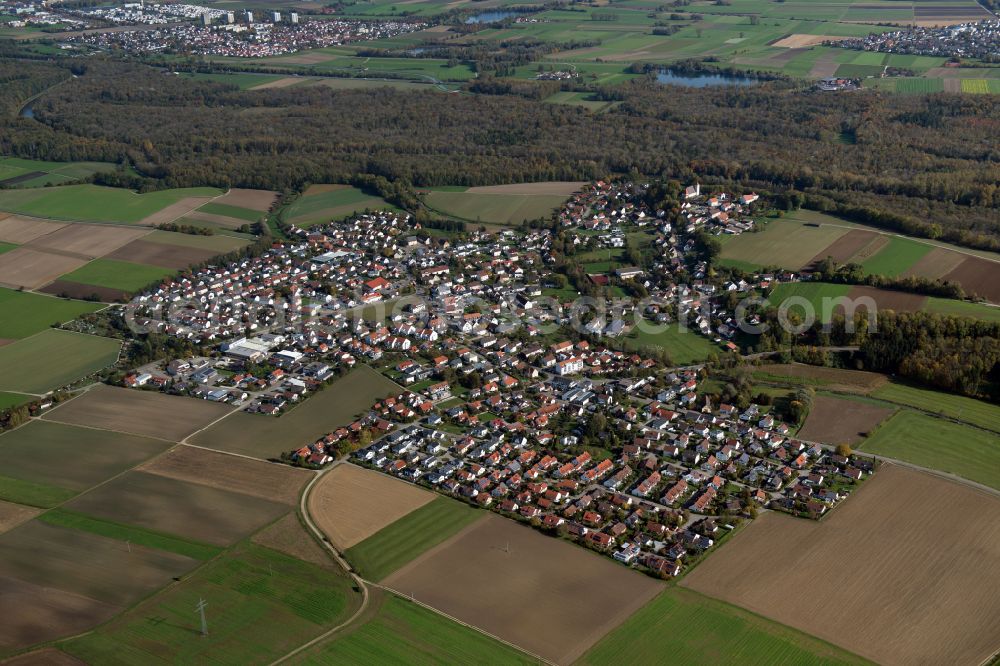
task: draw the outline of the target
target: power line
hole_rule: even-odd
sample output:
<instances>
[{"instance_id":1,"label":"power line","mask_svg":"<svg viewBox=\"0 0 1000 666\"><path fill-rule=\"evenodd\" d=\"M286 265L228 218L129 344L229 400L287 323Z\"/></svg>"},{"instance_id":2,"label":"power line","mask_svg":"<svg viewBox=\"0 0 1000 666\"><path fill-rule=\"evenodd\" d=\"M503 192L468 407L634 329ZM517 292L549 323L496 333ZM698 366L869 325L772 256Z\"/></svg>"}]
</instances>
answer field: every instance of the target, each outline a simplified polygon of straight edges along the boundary
<instances>
[{"instance_id":1,"label":"power line","mask_svg":"<svg viewBox=\"0 0 1000 666\"><path fill-rule=\"evenodd\" d=\"M201 636L208 636L207 622L205 613L205 609L207 606L207 602L200 598L195 610L200 613L201 625Z\"/></svg>"}]
</instances>

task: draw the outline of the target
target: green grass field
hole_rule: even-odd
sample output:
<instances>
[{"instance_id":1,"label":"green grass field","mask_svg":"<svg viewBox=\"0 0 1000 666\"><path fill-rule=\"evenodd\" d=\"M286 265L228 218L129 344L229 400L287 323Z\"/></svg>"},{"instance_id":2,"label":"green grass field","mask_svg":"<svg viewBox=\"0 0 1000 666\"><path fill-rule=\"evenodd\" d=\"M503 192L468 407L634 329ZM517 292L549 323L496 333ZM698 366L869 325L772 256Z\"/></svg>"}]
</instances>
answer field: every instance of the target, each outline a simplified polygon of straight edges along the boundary
<instances>
[{"instance_id":1,"label":"green grass field","mask_svg":"<svg viewBox=\"0 0 1000 666\"><path fill-rule=\"evenodd\" d=\"M141 546L174 553L202 561L207 561L222 552L221 548L204 544L141 528L96 518L83 514L62 509L55 509L40 516L39 520L51 525L79 530Z\"/></svg>"},{"instance_id":2,"label":"green grass field","mask_svg":"<svg viewBox=\"0 0 1000 666\"><path fill-rule=\"evenodd\" d=\"M215 203L209 203L202 206L198 209L201 212L244 220L250 223L256 222L266 215L262 212L231 205Z\"/></svg>"},{"instance_id":3,"label":"green grass field","mask_svg":"<svg viewBox=\"0 0 1000 666\"><path fill-rule=\"evenodd\" d=\"M45 218L76 221L136 223L154 213L187 197L213 197L223 194L220 190L213 188L192 188L165 190L140 195L128 190L86 184L37 189L0 191L0 210Z\"/></svg>"},{"instance_id":4,"label":"green grass field","mask_svg":"<svg viewBox=\"0 0 1000 666\"><path fill-rule=\"evenodd\" d=\"M14 244L4 242L0 242L0 254L16 249L18 246Z\"/></svg>"},{"instance_id":5,"label":"green grass field","mask_svg":"<svg viewBox=\"0 0 1000 666\"><path fill-rule=\"evenodd\" d=\"M282 75L272 75L249 73L185 73L180 76L187 78L204 81L210 81L234 85L243 90L284 78Z\"/></svg>"},{"instance_id":6,"label":"green grass field","mask_svg":"<svg viewBox=\"0 0 1000 666\"><path fill-rule=\"evenodd\" d=\"M5 476L0 476L0 499L19 504L42 508L50 508L58 505L74 497L77 493L71 490L48 485L29 482Z\"/></svg>"},{"instance_id":7,"label":"green grass field","mask_svg":"<svg viewBox=\"0 0 1000 666\"><path fill-rule=\"evenodd\" d=\"M850 230L834 226L807 226L796 220L772 219L760 232L746 233L732 237L722 237L723 245L720 257L724 266L730 259L739 262L738 266L745 270L751 266L757 269L766 266L777 266L791 270L797 270L802 268L834 242Z\"/></svg>"},{"instance_id":8,"label":"green grass field","mask_svg":"<svg viewBox=\"0 0 1000 666\"><path fill-rule=\"evenodd\" d=\"M0 391L9 391L40 394L73 382L110 365L117 360L121 342L113 339L54 329L48 329L17 342L0 347Z\"/></svg>"},{"instance_id":9,"label":"green grass field","mask_svg":"<svg viewBox=\"0 0 1000 666\"><path fill-rule=\"evenodd\" d=\"M395 208L379 197L367 193L357 188L349 186L337 186L337 188L303 196L291 203L283 213L283 219L287 222L302 225L321 223L359 213L367 209L393 209Z\"/></svg>"},{"instance_id":10,"label":"green grass field","mask_svg":"<svg viewBox=\"0 0 1000 666\"><path fill-rule=\"evenodd\" d=\"M892 237L887 245L861 264L867 273L894 277L903 274L934 248L928 244L900 237Z\"/></svg>"},{"instance_id":11,"label":"green grass field","mask_svg":"<svg viewBox=\"0 0 1000 666\"><path fill-rule=\"evenodd\" d=\"M684 330L676 322L666 326L662 332L654 333L641 331L638 326L633 330L635 338L631 332L623 338L627 347L637 351L652 347L666 352L672 364L680 366L688 365L706 360L712 354L722 354L724 350L709 339L699 333L693 325Z\"/></svg>"},{"instance_id":12,"label":"green grass field","mask_svg":"<svg viewBox=\"0 0 1000 666\"><path fill-rule=\"evenodd\" d=\"M55 324L60 324L73 320L86 313L93 312L105 306L101 304L69 300L0 288L0 309L4 316L0 318L0 339L17 339L24 338L44 330Z\"/></svg>"},{"instance_id":13,"label":"green grass field","mask_svg":"<svg viewBox=\"0 0 1000 666\"><path fill-rule=\"evenodd\" d=\"M359 596L351 590L350 579L333 569L316 566L266 548L241 543L202 567L178 584L169 587L89 634L59 644L60 649L88 663L115 664L170 664L217 663L236 664L269 663L321 634L347 617L359 601ZM198 614L193 610L200 599L207 601L208 636L200 635Z\"/></svg>"},{"instance_id":14,"label":"green grass field","mask_svg":"<svg viewBox=\"0 0 1000 666\"><path fill-rule=\"evenodd\" d=\"M121 290L127 292L133 292L141 290L176 272L172 269L103 258L98 258L75 270L60 277L61 279L84 284Z\"/></svg>"},{"instance_id":15,"label":"green grass field","mask_svg":"<svg viewBox=\"0 0 1000 666\"><path fill-rule=\"evenodd\" d=\"M436 666L440 664L533 664L537 662L501 643L411 602L392 595L383 598L375 616L356 630L324 644L297 663L313 665L340 664L407 664L413 666Z\"/></svg>"},{"instance_id":16,"label":"green grass field","mask_svg":"<svg viewBox=\"0 0 1000 666\"><path fill-rule=\"evenodd\" d=\"M432 547L459 532L462 528L483 517L485 513L456 500L441 496L415 510L344 552L345 557L363 577L376 581L381 580Z\"/></svg>"},{"instance_id":17,"label":"green grass field","mask_svg":"<svg viewBox=\"0 0 1000 666\"><path fill-rule=\"evenodd\" d=\"M972 317L989 321L1000 321L1000 308L978 303L933 297L928 297L924 310L937 314L959 316Z\"/></svg>"},{"instance_id":18,"label":"green grass field","mask_svg":"<svg viewBox=\"0 0 1000 666\"><path fill-rule=\"evenodd\" d=\"M433 191L424 196L425 203L431 208L447 216L471 222L480 222L496 224L512 224L517 225L524 221L539 218L547 218L569 198L565 195L536 195Z\"/></svg>"},{"instance_id":19,"label":"green grass field","mask_svg":"<svg viewBox=\"0 0 1000 666\"><path fill-rule=\"evenodd\" d=\"M861 449L865 452L898 459L921 466L954 474L1000 490L1000 435L908 410L902 410L880 426L871 437L862 444Z\"/></svg>"},{"instance_id":20,"label":"green grass field","mask_svg":"<svg viewBox=\"0 0 1000 666\"><path fill-rule=\"evenodd\" d=\"M1000 433L1000 406L971 398L895 383L887 383L871 393L872 397L912 407L949 418L957 420Z\"/></svg>"},{"instance_id":21,"label":"green grass field","mask_svg":"<svg viewBox=\"0 0 1000 666\"><path fill-rule=\"evenodd\" d=\"M3 410L24 404L32 400L32 397L27 395L16 393L0 392L0 410Z\"/></svg>"},{"instance_id":22,"label":"green grass field","mask_svg":"<svg viewBox=\"0 0 1000 666\"><path fill-rule=\"evenodd\" d=\"M616 664L783 664L791 666L809 665L863 664L868 662L825 642L747 611L683 588L670 587L607 635L584 655L577 663L581 665L600 666Z\"/></svg>"},{"instance_id":23,"label":"green grass field","mask_svg":"<svg viewBox=\"0 0 1000 666\"><path fill-rule=\"evenodd\" d=\"M208 429L192 437L192 443L209 448L265 459L277 457L281 453L314 441L319 437L349 423L366 411L378 400L402 392L400 387L365 364L279 417L268 417L240 412L232 414Z\"/></svg>"},{"instance_id":24,"label":"green grass field","mask_svg":"<svg viewBox=\"0 0 1000 666\"><path fill-rule=\"evenodd\" d=\"M35 187L40 187L50 184L57 185L71 182L85 178L97 172L113 171L117 168L116 164L100 162L53 162L9 157L0 159L0 181L26 176L37 173L42 175L8 185L16 188Z\"/></svg>"},{"instance_id":25,"label":"green grass field","mask_svg":"<svg viewBox=\"0 0 1000 666\"><path fill-rule=\"evenodd\" d=\"M813 316L819 321L824 322L829 321L833 312L836 299L846 296L851 289L849 285L809 282L800 282L796 283L784 283L776 286L768 297L771 304L779 308L786 306L790 315L794 314L800 317ZM812 313L807 312L804 302L808 303Z\"/></svg>"}]
</instances>

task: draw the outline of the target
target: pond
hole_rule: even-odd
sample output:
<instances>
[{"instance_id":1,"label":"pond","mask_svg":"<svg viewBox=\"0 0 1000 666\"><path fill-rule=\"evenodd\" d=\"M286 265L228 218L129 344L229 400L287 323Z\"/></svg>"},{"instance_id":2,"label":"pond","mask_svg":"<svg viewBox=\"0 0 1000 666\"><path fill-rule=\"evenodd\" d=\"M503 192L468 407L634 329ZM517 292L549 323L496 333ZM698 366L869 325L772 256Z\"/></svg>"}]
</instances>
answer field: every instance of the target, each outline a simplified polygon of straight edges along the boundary
<instances>
[{"instance_id":1,"label":"pond","mask_svg":"<svg viewBox=\"0 0 1000 666\"><path fill-rule=\"evenodd\" d=\"M21 109L20 116L27 118L34 118L33 103L28 103Z\"/></svg>"},{"instance_id":2,"label":"pond","mask_svg":"<svg viewBox=\"0 0 1000 666\"><path fill-rule=\"evenodd\" d=\"M703 87L724 86L751 86L759 83L758 79L731 75L723 73L710 73L691 74L676 72L669 69L659 70L656 78L657 82L662 84L679 85L699 88Z\"/></svg>"},{"instance_id":3,"label":"pond","mask_svg":"<svg viewBox=\"0 0 1000 666\"><path fill-rule=\"evenodd\" d=\"M507 18L517 16L520 12L496 10L496 11L484 12L470 17L466 19L465 23L468 24L491 23L500 21Z\"/></svg>"}]
</instances>

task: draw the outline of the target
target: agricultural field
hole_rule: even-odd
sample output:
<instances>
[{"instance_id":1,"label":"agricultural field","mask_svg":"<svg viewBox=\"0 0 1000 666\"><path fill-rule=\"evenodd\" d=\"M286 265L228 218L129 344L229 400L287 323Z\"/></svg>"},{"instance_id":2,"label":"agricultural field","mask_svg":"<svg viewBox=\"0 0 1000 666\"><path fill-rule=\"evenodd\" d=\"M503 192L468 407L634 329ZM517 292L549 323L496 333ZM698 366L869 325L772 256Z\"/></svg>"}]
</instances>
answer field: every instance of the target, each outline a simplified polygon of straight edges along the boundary
<instances>
[{"instance_id":1,"label":"agricultural field","mask_svg":"<svg viewBox=\"0 0 1000 666\"><path fill-rule=\"evenodd\" d=\"M663 331L655 333L639 330L638 326L624 337L626 347L640 351L649 347L665 352L673 365L684 366L704 361L713 355L720 355L724 350L718 345L700 333L693 325L686 328L677 323L672 323L665 326ZM653 326L660 326L655 324L649 324Z\"/></svg>"},{"instance_id":2,"label":"agricultural field","mask_svg":"<svg viewBox=\"0 0 1000 666\"><path fill-rule=\"evenodd\" d=\"M368 410L377 400L402 392L401 388L368 366L361 366L331 385L311 396L288 412L278 417L236 412L191 438L190 443L207 448L264 459L277 458L281 453L313 442L320 437L349 423Z\"/></svg>"},{"instance_id":3,"label":"agricultural field","mask_svg":"<svg viewBox=\"0 0 1000 666\"><path fill-rule=\"evenodd\" d=\"M892 465L885 465L849 499L821 521L808 521L769 511L757 519L686 576L680 585L738 606L832 642L863 657L888 665L922 662L980 664L1000 648L1000 600L982 576L1000 564L1000 498L934 476Z\"/></svg>"},{"instance_id":4,"label":"agricultural field","mask_svg":"<svg viewBox=\"0 0 1000 666\"><path fill-rule=\"evenodd\" d=\"M956 475L1000 490L1000 434L971 427L909 410L902 410L882 425L860 447L864 452L897 459L924 467Z\"/></svg>"},{"instance_id":5,"label":"agricultural field","mask_svg":"<svg viewBox=\"0 0 1000 666\"><path fill-rule=\"evenodd\" d=\"M439 496L411 511L344 551L345 557L361 575L370 580L380 581L393 572L460 531L465 527L485 517L486 513L453 499Z\"/></svg>"},{"instance_id":6,"label":"agricultural field","mask_svg":"<svg viewBox=\"0 0 1000 666\"><path fill-rule=\"evenodd\" d=\"M40 511L39 509L3 501L0 501L0 534L4 533L17 526L35 517Z\"/></svg>"},{"instance_id":7,"label":"agricultural field","mask_svg":"<svg viewBox=\"0 0 1000 666\"><path fill-rule=\"evenodd\" d=\"M817 395L814 399L805 422L796 435L799 439L834 444L846 443L854 445L860 442L884 421L893 415L894 409L856 400L843 399L831 396Z\"/></svg>"},{"instance_id":8,"label":"agricultural field","mask_svg":"<svg viewBox=\"0 0 1000 666\"><path fill-rule=\"evenodd\" d=\"M542 218L547 218L584 184L580 183L554 183L533 183L518 185L475 187L458 190L451 188L427 191L423 196L424 203L430 208L446 216L474 223L480 222L503 225L518 225L527 220Z\"/></svg>"},{"instance_id":9,"label":"agricultural field","mask_svg":"<svg viewBox=\"0 0 1000 666\"><path fill-rule=\"evenodd\" d=\"M303 524L301 519L297 513L290 513L252 536L251 541L255 544L281 552L301 560L327 568L340 569L326 549L322 547L314 536Z\"/></svg>"},{"instance_id":10,"label":"agricultural field","mask_svg":"<svg viewBox=\"0 0 1000 666\"><path fill-rule=\"evenodd\" d=\"M94 260L82 267L60 277L61 280L83 285L101 287L126 293L135 292L158 282L174 273L174 269L152 266L143 264L104 258Z\"/></svg>"},{"instance_id":11,"label":"agricultural field","mask_svg":"<svg viewBox=\"0 0 1000 666\"><path fill-rule=\"evenodd\" d=\"M754 271L772 264L790 270L798 270L812 263L814 259L848 232L846 228L824 225L810 226L794 220L776 219L769 221L762 231L724 238L720 260L720 265L746 269L752 266Z\"/></svg>"},{"instance_id":12,"label":"agricultural field","mask_svg":"<svg viewBox=\"0 0 1000 666\"><path fill-rule=\"evenodd\" d=\"M287 223L306 227L346 217L365 210L394 209L394 207L381 198L348 185L313 185L299 198L282 211L282 218Z\"/></svg>"},{"instance_id":13,"label":"agricultural field","mask_svg":"<svg viewBox=\"0 0 1000 666\"><path fill-rule=\"evenodd\" d=\"M143 194L137 194L127 190L87 184L37 189L0 191L0 210L26 215L59 220L99 222L116 222L130 224L152 224L170 222L202 204L202 200L219 196L222 192L214 188L193 188L165 190ZM170 206L178 213L172 217L159 215Z\"/></svg>"},{"instance_id":14,"label":"agricultural field","mask_svg":"<svg viewBox=\"0 0 1000 666\"><path fill-rule=\"evenodd\" d=\"M552 538L491 512L450 539L423 554L383 581L384 585L431 606L555 663L571 663L592 645L664 589L662 583L625 568L604 557L558 539Z\"/></svg>"},{"instance_id":15,"label":"agricultural field","mask_svg":"<svg viewBox=\"0 0 1000 666\"><path fill-rule=\"evenodd\" d=\"M243 494L138 471L131 471L79 496L65 505L66 509L115 522L217 546L230 545L290 511L287 505Z\"/></svg>"},{"instance_id":16,"label":"agricultural field","mask_svg":"<svg viewBox=\"0 0 1000 666\"><path fill-rule=\"evenodd\" d=\"M4 476L78 492L119 474L166 450L169 445L163 441L130 435L35 420L19 428L0 435L0 467Z\"/></svg>"},{"instance_id":17,"label":"agricultural field","mask_svg":"<svg viewBox=\"0 0 1000 666\"><path fill-rule=\"evenodd\" d=\"M269 663L340 623L354 611L360 598L351 589L351 580L338 571L316 566L270 549L250 544L241 544L211 562L181 582L164 590L91 633L59 644L60 649L88 663L115 664L234 663ZM200 635L198 615L192 611L200 599L207 599L208 636Z\"/></svg>"},{"instance_id":18,"label":"agricultural field","mask_svg":"<svg viewBox=\"0 0 1000 666\"><path fill-rule=\"evenodd\" d=\"M753 375L756 380L805 385L820 388L850 392L867 393L887 383L888 377L878 373L796 364L767 364L754 370Z\"/></svg>"},{"instance_id":19,"label":"agricultural field","mask_svg":"<svg viewBox=\"0 0 1000 666\"><path fill-rule=\"evenodd\" d=\"M25 338L45 330L54 324L61 324L79 317L84 314L96 311L104 306L95 303L66 300L8 289L0 288L0 308L4 313L4 317L0 318L0 340L11 340Z\"/></svg>"},{"instance_id":20,"label":"agricultural field","mask_svg":"<svg viewBox=\"0 0 1000 666\"><path fill-rule=\"evenodd\" d=\"M16 187L20 188L41 187L48 185L60 185L84 179L96 173L114 171L118 168L116 164L100 162L52 162L11 157L0 157L0 187Z\"/></svg>"},{"instance_id":21,"label":"agricultural field","mask_svg":"<svg viewBox=\"0 0 1000 666\"><path fill-rule=\"evenodd\" d=\"M886 383L871 393L872 397L911 407L948 418L965 422L981 428L991 430L1000 433L1000 406L974 399L911 386L898 383Z\"/></svg>"},{"instance_id":22,"label":"agricultural field","mask_svg":"<svg viewBox=\"0 0 1000 666\"><path fill-rule=\"evenodd\" d=\"M374 617L355 630L333 639L299 659L293 659L292 663L314 665L337 663L370 664L406 663L416 666L434 666L445 663L462 664L534 664L538 663L519 652L470 628L461 625L405 599L393 595L377 594L370 603L379 604Z\"/></svg>"},{"instance_id":23,"label":"agricultural field","mask_svg":"<svg viewBox=\"0 0 1000 666\"><path fill-rule=\"evenodd\" d=\"M311 477L308 471L283 465L235 457L209 450L185 445L181 445L141 466L140 471L164 477L198 484L282 503L292 506L298 502L300 492Z\"/></svg>"},{"instance_id":24,"label":"agricultural field","mask_svg":"<svg viewBox=\"0 0 1000 666\"><path fill-rule=\"evenodd\" d=\"M657 663L669 654L672 663L725 664L757 663L799 665L865 664L865 660L830 644L742 609L681 587L671 587L660 594L605 637L576 663L580 666L600 666L616 663Z\"/></svg>"},{"instance_id":25,"label":"agricultural field","mask_svg":"<svg viewBox=\"0 0 1000 666\"><path fill-rule=\"evenodd\" d=\"M172 396L152 391L143 391L109 386L101 384L92 388L82 395L60 405L46 414L45 419L58 422L152 437L173 442L182 440L226 415L232 408L217 403L188 397Z\"/></svg>"},{"instance_id":26,"label":"agricultural field","mask_svg":"<svg viewBox=\"0 0 1000 666\"><path fill-rule=\"evenodd\" d=\"M310 492L308 503L309 514L323 534L340 550L350 548L365 540L410 513L435 500L435 493L387 475L350 464L341 464L328 472L316 483Z\"/></svg>"},{"instance_id":27,"label":"agricultural field","mask_svg":"<svg viewBox=\"0 0 1000 666\"><path fill-rule=\"evenodd\" d=\"M0 585L6 599L16 605L19 613L6 615L0 631L0 650L23 646L83 631L105 620L118 611L195 567L198 560L172 553L137 545L133 548L119 540L75 529L56 526L35 519L0 535Z\"/></svg>"},{"instance_id":28,"label":"agricultural field","mask_svg":"<svg viewBox=\"0 0 1000 666\"><path fill-rule=\"evenodd\" d=\"M56 329L47 329L11 344L0 346L0 390L27 393L41 394L68 384L98 371L117 361L121 343L117 340Z\"/></svg>"}]
</instances>

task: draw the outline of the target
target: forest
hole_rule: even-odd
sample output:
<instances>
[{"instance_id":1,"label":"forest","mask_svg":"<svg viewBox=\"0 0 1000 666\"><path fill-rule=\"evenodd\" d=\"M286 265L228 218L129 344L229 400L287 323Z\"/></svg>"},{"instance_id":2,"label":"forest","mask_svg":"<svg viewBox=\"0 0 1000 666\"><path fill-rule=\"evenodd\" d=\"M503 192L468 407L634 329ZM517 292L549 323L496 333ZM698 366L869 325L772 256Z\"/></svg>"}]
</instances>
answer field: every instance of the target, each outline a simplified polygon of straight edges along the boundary
<instances>
[{"instance_id":1,"label":"forest","mask_svg":"<svg viewBox=\"0 0 1000 666\"><path fill-rule=\"evenodd\" d=\"M291 190L311 182L350 182L359 175L383 178L398 188L444 185L479 185L550 180L583 180L630 174L718 184L791 196L809 207L834 210L875 224L978 247L1000 249L1000 100L997 96L828 94L775 82L747 88L665 88L644 79L604 91L622 103L600 116L577 107L543 103L520 94L458 95L390 89L331 90L322 86L242 91L231 85L180 77L141 65L89 60L84 74L46 92L34 103L35 119L6 119L0 138L0 153L54 160L99 160L130 163L143 176L126 184L143 188L213 185ZM24 62L13 66L51 77L70 74L61 64ZM840 141L846 131L857 143Z\"/></svg>"}]
</instances>

